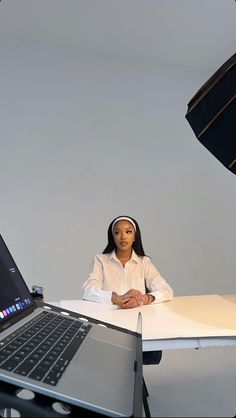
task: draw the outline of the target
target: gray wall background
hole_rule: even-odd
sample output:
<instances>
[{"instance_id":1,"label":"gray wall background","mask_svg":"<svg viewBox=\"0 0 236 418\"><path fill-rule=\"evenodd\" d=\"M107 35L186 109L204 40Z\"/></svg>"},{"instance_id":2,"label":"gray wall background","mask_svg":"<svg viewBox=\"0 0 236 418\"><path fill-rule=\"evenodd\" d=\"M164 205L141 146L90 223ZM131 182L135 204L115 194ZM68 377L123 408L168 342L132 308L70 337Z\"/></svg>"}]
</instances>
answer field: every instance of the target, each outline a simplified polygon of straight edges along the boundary
<instances>
[{"instance_id":1,"label":"gray wall background","mask_svg":"<svg viewBox=\"0 0 236 418\"><path fill-rule=\"evenodd\" d=\"M235 195L236 177L228 171L198 142L185 118L188 102L205 81L234 53L236 33L233 1L198 1L186 0L164 1L105 1L64 1L5 0L0 3L0 95L1 99L0 178L1 203L0 230L30 288L34 284L44 285L47 300L78 299L82 297L81 285L88 275L93 255L102 251L107 242L107 228L112 219L121 214L127 214L137 219L141 228L144 247L162 274L173 287L176 295L213 294L235 293L236 249ZM221 37L227 27L231 27L231 38L219 41L213 37L216 32ZM204 16L204 25L199 33L199 16ZM205 44L208 40L213 46L210 51Z\"/></svg>"}]
</instances>

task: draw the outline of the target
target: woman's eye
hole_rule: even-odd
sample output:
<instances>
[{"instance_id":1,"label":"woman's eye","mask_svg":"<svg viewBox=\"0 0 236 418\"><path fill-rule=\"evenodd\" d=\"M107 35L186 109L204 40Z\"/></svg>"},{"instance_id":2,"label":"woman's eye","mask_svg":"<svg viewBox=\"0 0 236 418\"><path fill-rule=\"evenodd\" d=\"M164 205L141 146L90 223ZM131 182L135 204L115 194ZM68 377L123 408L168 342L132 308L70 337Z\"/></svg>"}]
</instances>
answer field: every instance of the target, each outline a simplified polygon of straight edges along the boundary
<instances>
[{"instance_id":1,"label":"woman's eye","mask_svg":"<svg viewBox=\"0 0 236 418\"><path fill-rule=\"evenodd\" d=\"M126 232L128 233L126 234L131 234L133 232L130 230Z\"/></svg>"}]
</instances>

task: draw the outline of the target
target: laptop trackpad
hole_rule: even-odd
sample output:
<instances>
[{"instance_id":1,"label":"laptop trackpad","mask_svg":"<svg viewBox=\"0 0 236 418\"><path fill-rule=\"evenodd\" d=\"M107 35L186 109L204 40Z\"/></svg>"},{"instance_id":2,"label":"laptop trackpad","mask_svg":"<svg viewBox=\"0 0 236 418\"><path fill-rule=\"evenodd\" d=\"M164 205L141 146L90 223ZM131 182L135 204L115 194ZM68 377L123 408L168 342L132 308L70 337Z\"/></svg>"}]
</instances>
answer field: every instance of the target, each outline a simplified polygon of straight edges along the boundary
<instances>
[{"instance_id":1,"label":"laptop trackpad","mask_svg":"<svg viewBox=\"0 0 236 418\"><path fill-rule=\"evenodd\" d=\"M132 414L134 382L134 352L130 349L125 348L120 345L114 345L114 343L103 342L89 336L72 362L65 375L67 382L67 389L70 396L72 393L77 397L89 405L93 404L112 411L116 411L127 416Z\"/></svg>"},{"instance_id":2,"label":"laptop trackpad","mask_svg":"<svg viewBox=\"0 0 236 418\"><path fill-rule=\"evenodd\" d=\"M94 338L103 342L107 342L115 345L124 347L129 348L133 350L134 346L134 336L128 333L121 332L113 329L99 326L96 326L91 328L89 335L90 338Z\"/></svg>"}]
</instances>

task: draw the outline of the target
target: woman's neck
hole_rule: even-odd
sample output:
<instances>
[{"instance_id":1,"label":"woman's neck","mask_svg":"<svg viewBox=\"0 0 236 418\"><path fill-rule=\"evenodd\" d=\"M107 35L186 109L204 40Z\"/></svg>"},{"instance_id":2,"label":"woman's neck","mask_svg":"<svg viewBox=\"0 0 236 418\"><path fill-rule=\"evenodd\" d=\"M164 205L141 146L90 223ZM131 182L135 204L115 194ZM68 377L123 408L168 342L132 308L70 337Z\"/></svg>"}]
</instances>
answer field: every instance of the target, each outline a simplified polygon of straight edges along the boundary
<instances>
[{"instance_id":1,"label":"woman's neck","mask_svg":"<svg viewBox=\"0 0 236 418\"><path fill-rule=\"evenodd\" d=\"M127 261L131 258L132 252L132 248L131 250L123 251L122 251L118 249L116 249L116 256L118 259L122 264L124 266Z\"/></svg>"}]
</instances>

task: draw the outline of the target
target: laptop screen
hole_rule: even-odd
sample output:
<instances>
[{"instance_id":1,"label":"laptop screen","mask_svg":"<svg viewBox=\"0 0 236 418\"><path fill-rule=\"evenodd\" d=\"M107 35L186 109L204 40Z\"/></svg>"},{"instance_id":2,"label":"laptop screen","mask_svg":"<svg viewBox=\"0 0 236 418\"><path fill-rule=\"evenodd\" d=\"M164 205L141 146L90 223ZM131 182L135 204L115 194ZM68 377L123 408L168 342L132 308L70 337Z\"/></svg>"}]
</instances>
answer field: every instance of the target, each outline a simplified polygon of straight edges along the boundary
<instances>
[{"instance_id":1,"label":"laptop screen","mask_svg":"<svg viewBox=\"0 0 236 418\"><path fill-rule=\"evenodd\" d=\"M1 288L0 297L0 329L2 326L2 324L17 316L19 314L21 314L29 308L35 306L35 304L27 286L10 253L1 235L0 236L0 290Z\"/></svg>"}]
</instances>

